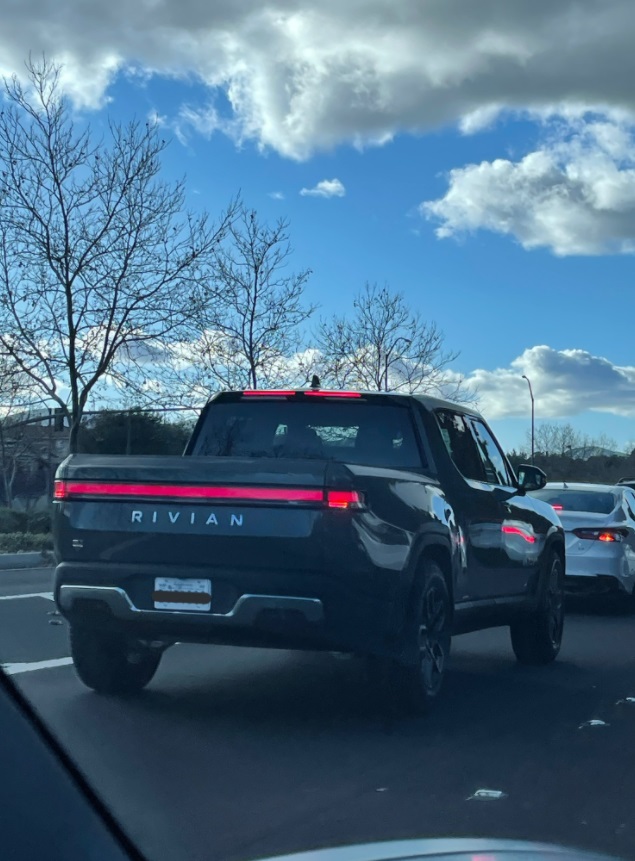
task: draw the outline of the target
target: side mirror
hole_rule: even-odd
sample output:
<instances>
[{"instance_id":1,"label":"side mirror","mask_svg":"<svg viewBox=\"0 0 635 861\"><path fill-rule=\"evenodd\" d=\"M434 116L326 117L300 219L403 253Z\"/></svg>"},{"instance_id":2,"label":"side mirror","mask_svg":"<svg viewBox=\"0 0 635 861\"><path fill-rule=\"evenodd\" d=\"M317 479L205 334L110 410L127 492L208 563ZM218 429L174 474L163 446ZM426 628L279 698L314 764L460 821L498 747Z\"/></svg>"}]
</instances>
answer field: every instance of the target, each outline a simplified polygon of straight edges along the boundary
<instances>
[{"instance_id":1,"label":"side mirror","mask_svg":"<svg viewBox=\"0 0 635 861\"><path fill-rule=\"evenodd\" d=\"M535 466L523 464L518 467L517 478L518 476L518 488L525 492L542 489L547 484L547 476L541 469Z\"/></svg>"}]
</instances>

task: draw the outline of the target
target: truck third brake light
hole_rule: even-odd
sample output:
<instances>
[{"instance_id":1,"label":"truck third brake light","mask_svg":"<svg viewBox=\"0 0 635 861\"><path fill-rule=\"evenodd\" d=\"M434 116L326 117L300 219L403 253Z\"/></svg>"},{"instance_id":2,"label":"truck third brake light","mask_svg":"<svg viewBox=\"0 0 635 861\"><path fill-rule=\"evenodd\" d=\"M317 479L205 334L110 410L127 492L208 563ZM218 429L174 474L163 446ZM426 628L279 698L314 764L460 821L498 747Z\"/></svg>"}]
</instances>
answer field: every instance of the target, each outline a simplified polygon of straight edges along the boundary
<instances>
[{"instance_id":1,"label":"truck third brake light","mask_svg":"<svg viewBox=\"0 0 635 861\"><path fill-rule=\"evenodd\" d=\"M360 392L341 391L313 390L304 391L304 395L310 397L325 397L348 398L361 398L362 396Z\"/></svg>"},{"instance_id":2,"label":"truck third brake light","mask_svg":"<svg viewBox=\"0 0 635 861\"><path fill-rule=\"evenodd\" d=\"M242 397L288 397L293 396L296 394L295 390L246 390L242 392Z\"/></svg>"},{"instance_id":3,"label":"truck third brake light","mask_svg":"<svg viewBox=\"0 0 635 861\"><path fill-rule=\"evenodd\" d=\"M361 399L363 395L359 392L326 390L245 390L241 393L243 397L262 397L266 398L273 397L285 397L285 398L298 396L355 399Z\"/></svg>"}]
</instances>

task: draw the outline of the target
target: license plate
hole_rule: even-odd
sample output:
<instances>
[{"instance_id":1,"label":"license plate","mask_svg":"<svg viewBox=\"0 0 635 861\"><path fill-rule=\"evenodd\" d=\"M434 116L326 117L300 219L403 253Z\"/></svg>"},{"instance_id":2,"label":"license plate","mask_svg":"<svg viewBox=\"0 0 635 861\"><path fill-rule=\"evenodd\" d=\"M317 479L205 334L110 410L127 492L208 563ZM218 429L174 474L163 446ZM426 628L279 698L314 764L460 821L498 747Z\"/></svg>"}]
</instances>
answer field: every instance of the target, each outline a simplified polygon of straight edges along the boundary
<instances>
[{"instance_id":1,"label":"license plate","mask_svg":"<svg viewBox=\"0 0 635 861\"><path fill-rule=\"evenodd\" d=\"M155 578L153 598L155 610L164 610L209 611L211 606L212 583L209 579L186 578L174 578L161 577Z\"/></svg>"}]
</instances>

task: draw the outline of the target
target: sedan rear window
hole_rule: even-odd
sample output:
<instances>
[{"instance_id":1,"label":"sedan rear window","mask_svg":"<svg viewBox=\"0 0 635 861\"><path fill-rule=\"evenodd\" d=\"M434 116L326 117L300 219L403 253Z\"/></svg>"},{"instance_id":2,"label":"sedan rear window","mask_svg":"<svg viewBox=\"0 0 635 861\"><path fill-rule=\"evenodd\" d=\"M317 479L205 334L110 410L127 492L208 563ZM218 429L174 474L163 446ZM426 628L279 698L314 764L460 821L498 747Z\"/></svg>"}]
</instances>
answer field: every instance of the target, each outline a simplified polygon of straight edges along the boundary
<instances>
[{"instance_id":1,"label":"sedan rear window","mask_svg":"<svg viewBox=\"0 0 635 861\"><path fill-rule=\"evenodd\" d=\"M424 466L415 435L410 412L406 407L367 403L334 403L323 401L307 403L290 401L228 402L213 402L206 413L192 453L196 455L223 457L257 457L268 458L285 457L333 460L339 462L402 469L416 469Z\"/></svg>"},{"instance_id":2,"label":"sedan rear window","mask_svg":"<svg viewBox=\"0 0 635 861\"><path fill-rule=\"evenodd\" d=\"M534 492L529 495L547 502L557 510L586 512L601 514L609 514L614 510L619 501L618 495L608 491L545 488Z\"/></svg>"}]
</instances>

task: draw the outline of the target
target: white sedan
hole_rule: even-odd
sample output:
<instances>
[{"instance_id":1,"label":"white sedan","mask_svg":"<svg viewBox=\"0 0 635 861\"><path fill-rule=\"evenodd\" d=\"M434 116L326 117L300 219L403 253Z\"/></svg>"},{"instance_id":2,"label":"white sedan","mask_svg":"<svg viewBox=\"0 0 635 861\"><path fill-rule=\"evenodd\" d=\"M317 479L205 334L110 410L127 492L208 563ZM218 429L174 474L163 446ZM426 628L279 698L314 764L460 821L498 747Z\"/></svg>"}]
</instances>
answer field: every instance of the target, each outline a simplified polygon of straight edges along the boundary
<instances>
[{"instance_id":1,"label":"white sedan","mask_svg":"<svg viewBox=\"0 0 635 861\"><path fill-rule=\"evenodd\" d=\"M623 485L608 485L585 483L549 482L543 489L531 492L531 496L549 503L559 516L565 531L566 545L566 587L568 591L583 592L620 592L630 596L635 594L635 491Z\"/></svg>"}]
</instances>

